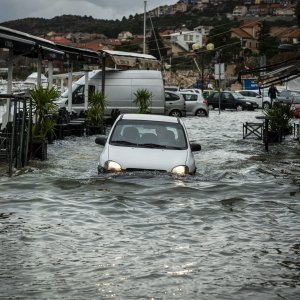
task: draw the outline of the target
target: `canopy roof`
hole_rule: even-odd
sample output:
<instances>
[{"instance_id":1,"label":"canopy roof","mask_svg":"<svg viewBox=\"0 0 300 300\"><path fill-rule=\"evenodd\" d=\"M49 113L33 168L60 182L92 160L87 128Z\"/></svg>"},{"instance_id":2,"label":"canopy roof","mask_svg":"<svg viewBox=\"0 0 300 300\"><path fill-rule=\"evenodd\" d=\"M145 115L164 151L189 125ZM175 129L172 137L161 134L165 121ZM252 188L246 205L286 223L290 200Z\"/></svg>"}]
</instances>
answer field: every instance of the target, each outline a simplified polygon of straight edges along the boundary
<instances>
[{"instance_id":1,"label":"canopy roof","mask_svg":"<svg viewBox=\"0 0 300 300\"><path fill-rule=\"evenodd\" d=\"M69 62L80 62L89 65L105 65L113 67L116 66L129 68L150 69L159 69L160 65L159 61L155 57L151 55L129 52L105 50L98 52L87 49L78 48L55 43L45 39L28 34L23 32L0 26L0 48L7 48L12 50L14 55L21 55L26 57L39 58L50 60L57 60Z\"/></svg>"}]
</instances>

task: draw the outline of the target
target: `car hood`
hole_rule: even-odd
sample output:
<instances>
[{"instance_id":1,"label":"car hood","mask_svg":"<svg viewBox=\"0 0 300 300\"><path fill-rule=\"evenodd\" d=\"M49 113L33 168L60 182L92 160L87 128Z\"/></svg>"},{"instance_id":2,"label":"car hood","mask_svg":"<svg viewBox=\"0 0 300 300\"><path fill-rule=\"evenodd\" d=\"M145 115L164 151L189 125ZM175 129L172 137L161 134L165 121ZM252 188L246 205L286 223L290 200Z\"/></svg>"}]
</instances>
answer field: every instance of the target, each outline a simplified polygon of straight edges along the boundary
<instances>
[{"instance_id":1,"label":"car hood","mask_svg":"<svg viewBox=\"0 0 300 300\"><path fill-rule=\"evenodd\" d=\"M189 151L188 149L182 150L157 149L149 148L123 147L109 145L108 152L108 160L112 160L117 162L121 165L122 169L130 169L153 170L163 170L169 172L176 166L181 165L186 165L187 160Z\"/></svg>"}]
</instances>

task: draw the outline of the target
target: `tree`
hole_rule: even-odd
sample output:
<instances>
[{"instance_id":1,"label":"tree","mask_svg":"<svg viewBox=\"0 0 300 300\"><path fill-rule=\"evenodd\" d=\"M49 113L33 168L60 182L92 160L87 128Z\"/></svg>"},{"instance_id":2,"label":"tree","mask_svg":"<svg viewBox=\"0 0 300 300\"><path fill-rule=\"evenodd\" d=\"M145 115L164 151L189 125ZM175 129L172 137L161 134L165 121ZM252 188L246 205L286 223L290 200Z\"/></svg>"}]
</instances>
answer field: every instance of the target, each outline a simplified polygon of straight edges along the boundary
<instances>
[{"instance_id":1,"label":"tree","mask_svg":"<svg viewBox=\"0 0 300 300\"><path fill-rule=\"evenodd\" d=\"M279 52L278 48L279 44L279 40L276 38L271 36L270 33L270 26L268 22L263 21L261 29L258 40L259 43L258 48L259 52L261 55L265 55L268 60L269 60Z\"/></svg>"},{"instance_id":2,"label":"tree","mask_svg":"<svg viewBox=\"0 0 300 300\"><path fill-rule=\"evenodd\" d=\"M298 23L298 27L300 27L300 1L297 1L296 8L295 9L295 13Z\"/></svg>"},{"instance_id":3,"label":"tree","mask_svg":"<svg viewBox=\"0 0 300 300\"><path fill-rule=\"evenodd\" d=\"M150 38L147 39L148 52L149 54L154 56L155 57L159 60L167 56L167 50L164 45L163 41L157 30L158 29L154 29Z\"/></svg>"}]
</instances>

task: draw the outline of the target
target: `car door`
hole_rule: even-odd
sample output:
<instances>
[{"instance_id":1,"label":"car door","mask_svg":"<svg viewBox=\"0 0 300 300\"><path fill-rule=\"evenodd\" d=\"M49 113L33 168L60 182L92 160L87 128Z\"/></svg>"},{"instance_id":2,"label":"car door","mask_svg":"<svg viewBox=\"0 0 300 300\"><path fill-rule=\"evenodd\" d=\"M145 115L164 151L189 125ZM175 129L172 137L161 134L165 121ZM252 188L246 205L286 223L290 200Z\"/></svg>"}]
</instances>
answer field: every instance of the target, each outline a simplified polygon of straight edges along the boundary
<instances>
[{"instance_id":1,"label":"car door","mask_svg":"<svg viewBox=\"0 0 300 300\"><path fill-rule=\"evenodd\" d=\"M191 94L185 93L187 94L183 94L183 96L185 100L186 107L186 111L188 115L194 115L194 114L196 110L198 95L189 93Z\"/></svg>"},{"instance_id":2,"label":"car door","mask_svg":"<svg viewBox=\"0 0 300 300\"><path fill-rule=\"evenodd\" d=\"M186 111L185 102L183 96L180 97L179 95L174 92L166 91L165 92L165 102L166 114L168 115L172 114L171 115L185 116L186 115Z\"/></svg>"},{"instance_id":3,"label":"car door","mask_svg":"<svg viewBox=\"0 0 300 300\"><path fill-rule=\"evenodd\" d=\"M236 105L235 100L231 93L227 92L223 92L222 94L221 101L222 99L221 104L221 108L224 109L231 109L235 108Z\"/></svg>"}]
</instances>

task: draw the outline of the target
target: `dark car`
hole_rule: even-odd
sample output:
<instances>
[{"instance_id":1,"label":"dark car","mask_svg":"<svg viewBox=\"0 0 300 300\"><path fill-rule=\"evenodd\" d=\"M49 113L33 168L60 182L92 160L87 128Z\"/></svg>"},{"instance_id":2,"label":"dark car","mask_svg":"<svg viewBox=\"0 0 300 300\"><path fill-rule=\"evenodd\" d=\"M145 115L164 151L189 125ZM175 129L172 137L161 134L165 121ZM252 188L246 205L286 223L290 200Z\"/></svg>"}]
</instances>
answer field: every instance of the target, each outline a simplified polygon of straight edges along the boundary
<instances>
[{"instance_id":1,"label":"dark car","mask_svg":"<svg viewBox=\"0 0 300 300\"><path fill-rule=\"evenodd\" d=\"M210 95L207 99L208 105L211 109L219 108L219 102L220 104L220 109L224 110L225 109L247 110L254 110L259 107L258 106L256 102L254 101L241 96L239 93L237 93L230 91L225 91L221 92L215 92Z\"/></svg>"}]
</instances>

